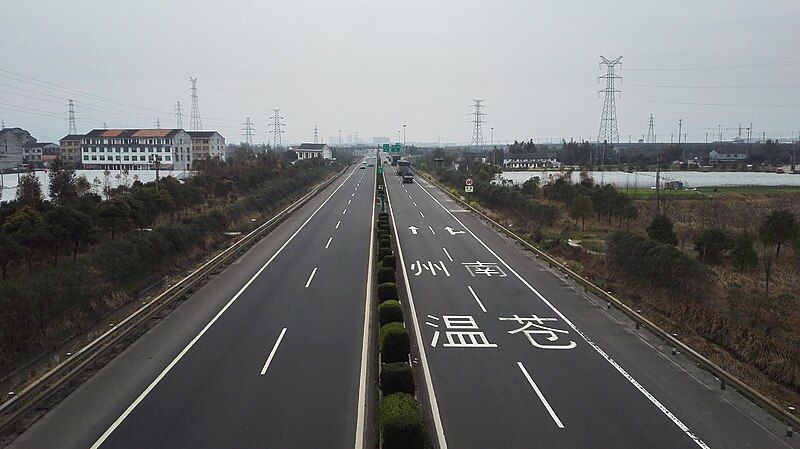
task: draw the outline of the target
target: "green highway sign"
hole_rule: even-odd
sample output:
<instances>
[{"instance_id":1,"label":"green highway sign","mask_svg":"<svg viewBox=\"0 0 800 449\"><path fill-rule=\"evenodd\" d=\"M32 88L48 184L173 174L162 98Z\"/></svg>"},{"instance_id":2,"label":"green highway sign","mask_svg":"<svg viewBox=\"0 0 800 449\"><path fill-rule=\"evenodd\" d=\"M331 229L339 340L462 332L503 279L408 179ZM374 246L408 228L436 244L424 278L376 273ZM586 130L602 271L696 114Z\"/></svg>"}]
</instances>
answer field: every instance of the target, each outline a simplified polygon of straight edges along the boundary
<instances>
[{"instance_id":1,"label":"green highway sign","mask_svg":"<svg viewBox=\"0 0 800 449\"><path fill-rule=\"evenodd\" d=\"M383 172L383 166L379 165L377 168L377 172L378 174L382 174Z\"/></svg>"},{"instance_id":2,"label":"green highway sign","mask_svg":"<svg viewBox=\"0 0 800 449\"><path fill-rule=\"evenodd\" d=\"M390 150L390 144L386 143L384 143L383 146L383 151L385 152L389 152Z\"/></svg>"},{"instance_id":3,"label":"green highway sign","mask_svg":"<svg viewBox=\"0 0 800 449\"><path fill-rule=\"evenodd\" d=\"M402 147L400 143L397 143L392 145L391 152L395 152L397 153L401 152Z\"/></svg>"}]
</instances>

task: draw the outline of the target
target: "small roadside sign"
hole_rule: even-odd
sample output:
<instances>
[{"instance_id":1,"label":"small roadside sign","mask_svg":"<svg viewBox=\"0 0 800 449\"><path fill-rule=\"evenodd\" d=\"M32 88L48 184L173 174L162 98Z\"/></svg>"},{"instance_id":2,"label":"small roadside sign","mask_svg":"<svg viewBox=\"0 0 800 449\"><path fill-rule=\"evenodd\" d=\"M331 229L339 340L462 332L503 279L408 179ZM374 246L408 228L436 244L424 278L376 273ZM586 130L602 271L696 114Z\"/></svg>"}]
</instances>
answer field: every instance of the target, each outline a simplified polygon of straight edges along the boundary
<instances>
[{"instance_id":1,"label":"small roadside sign","mask_svg":"<svg viewBox=\"0 0 800 449\"><path fill-rule=\"evenodd\" d=\"M465 181L465 186L473 186L473 179L471 178L467 178Z\"/></svg>"},{"instance_id":2,"label":"small roadside sign","mask_svg":"<svg viewBox=\"0 0 800 449\"><path fill-rule=\"evenodd\" d=\"M466 185L468 186L465 186L465 192L468 193L473 193L473 191L474 187L470 185Z\"/></svg>"},{"instance_id":3,"label":"small roadside sign","mask_svg":"<svg viewBox=\"0 0 800 449\"><path fill-rule=\"evenodd\" d=\"M380 174L381 174L385 171L384 170L382 165L378 165L377 169L377 173Z\"/></svg>"}]
</instances>

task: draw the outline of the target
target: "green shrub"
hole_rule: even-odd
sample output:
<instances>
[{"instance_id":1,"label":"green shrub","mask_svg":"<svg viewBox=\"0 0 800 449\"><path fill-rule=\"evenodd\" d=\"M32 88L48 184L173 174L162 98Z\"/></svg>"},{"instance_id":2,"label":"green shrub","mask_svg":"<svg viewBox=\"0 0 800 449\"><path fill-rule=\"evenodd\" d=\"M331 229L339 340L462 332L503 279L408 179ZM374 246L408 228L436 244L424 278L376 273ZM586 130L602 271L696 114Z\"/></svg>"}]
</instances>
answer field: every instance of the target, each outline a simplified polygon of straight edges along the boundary
<instances>
[{"instance_id":1,"label":"green shrub","mask_svg":"<svg viewBox=\"0 0 800 449\"><path fill-rule=\"evenodd\" d=\"M391 322L380 327L379 334L379 344L382 363L390 363L394 362L407 361L410 348L410 342L407 332L402 323L398 322Z\"/></svg>"},{"instance_id":2,"label":"green shrub","mask_svg":"<svg viewBox=\"0 0 800 449\"><path fill-rule=\"evenodd\" d=\"M709 263L717 263L721 261L722 256L725 251L731 248L733 243L728 231L721 228L712 227L705 230L694 240L694 248L697 253L699 259Z\"/></svg>"},{"instance_id":3,"label":"green shrub","mask_svg":"<svg viewBox=\"0 0 800 449\"><path fill-rule=\"evenodd\" d=\"M384 267L388 267L394 269L396 269L396 262L397 264L396 256L392 255L384 256L381 260L381 266Z\"/></svg>"},{"instance_id":4,"label":"green shrub","mask_svg":"<svg viewBox=\"0 0 800 449\"><path fill-rule=\"evenodd\" d=\"M388 222L389 220L389 213L385 212L380 212L378 215L378 220L384 220Z\"/></svg>"},{"instance_id":5,"label":"green shrub","mask_svg":"<svg viewBox=\"0 0 800 449\"><path fill-rule=\"evenodd\" d=\"M393 283L396 282L395 272L394 269L386 267L380 267L377 271L377 284L381 284L389 282Z\"/></svg>"},{"instance_id":6,"label":"green shrub","mask_svg":"<svg viewBox=\"0 0 800 449\"><path fill-rule=\"evenodd\" d=\"M403 362L383 364L380 371L380 389L384 396L399 392L404 393L413 394L415 390L414 378L412 368L408 363Z\"/></svg>"},{"instance_id":7,"label":"green shrub","mask_svg":"<svg viewBox=\"0 0 800 449\"><path fill-rule=\"evenodd\" d=\"M423 416L418 403L412 395L404 393L395 393L384 397L378 409L378 422L381 433L383 449L424 449L427 444L427 435Z\"/></svg>"},{"instance_id":8,"label":"green shrub","mask_svg":"<svg viewBox=\"0 0 800 449\"><path fill-rule=\"evenodd\" d=\"M386 231L390 231L390 226L388 222L379 222L377 226L379 230L380 229L385 229Z\"/></svg>"},{"instance_id":9,"label":"green shrub","mask_svg":"<svg viewBox=\"0 0 800 449\"><path fill-rule=\"evenodd\" d=\"M385 300L380 303L380 305L378 309L379 321L380 326L393 322L403 322L403 312L401 304L396 300Z\"/></svg>"},{"instance_id":10,"label":"green shrub","mask_svg":"<svg viewBox=\"0 0 800 449\"><path fill-rule=\"evenodd\" d=\"M378 259L381 260L387 256L392 254L392 249L389 247L385 247L379 246L378 251ZM393 276L393 270L391 270Z\"/></svg>"},{"instance_id":11,"label":"green shrub","mask_svg":"<svg viewBox=\"0 0 800 449\"><path fill-rule=\"evenodd\" d=\"M378 237L379 248L380 247L391 248L391 240L389 236L387 235L383 235Z\"/></svg>"},{"instance_id":12,"label":"green shrub","mask_svg":"<svg viewBox=\"0 0 800 449\"><path fill-rule=\"evenodd\" d=\"M398 292L396 284L393 282L388 282L379 284L377 290L377 294L379 302L398 299Z\"/></svg>"}]
</instances>

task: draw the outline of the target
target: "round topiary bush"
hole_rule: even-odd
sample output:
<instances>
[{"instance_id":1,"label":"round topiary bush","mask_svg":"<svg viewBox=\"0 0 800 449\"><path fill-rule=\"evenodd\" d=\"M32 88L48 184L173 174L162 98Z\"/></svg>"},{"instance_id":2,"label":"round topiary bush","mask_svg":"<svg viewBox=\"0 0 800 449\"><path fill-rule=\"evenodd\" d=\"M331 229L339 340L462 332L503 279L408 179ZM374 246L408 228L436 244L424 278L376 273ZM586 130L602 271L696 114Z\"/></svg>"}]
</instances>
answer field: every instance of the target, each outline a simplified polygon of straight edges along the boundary
<instances>
[{"instance_id":1,"label":"round topiary bush","mask_svg":"<svg viewBox=\"0 0 800 449\"><path fill-rule=\"evenodd\" d=\"M392 283L396 282L395 272L394 269L386 267L380 267L377 271L377 281L379 285L388 282L392 282ZM383 248L379 248L382 250Z\"/></svg>"},{"instance_id":2,"label":"round topiary bush","mask_svg":"<svg viewBox=\"0 0 800 449\"><path fill-rule=\"evenodd\" d=\"M378 220L384 220L388 222L389 218L389 213L385 212L379 212L378 215Z\"/></svg>"},{"instance_id":3,"label":"round topiary bush","mask_svg":"<svg viewBox=\"0 0 800 449\"><path fill-rule=\"evenodd\" d=\"M399 392L413 394L415 390L412 368L408 363L402 362L383 364L380 371L380 390L384 395L388 395Z\"/></svg>"},{"instance_id":4,"label":"round topiary bush","mask_svg":"<svg viewBox=\"0 0 800 449\"><path fill-rule=\"evenodd\" d=\"M379 246L378 251L378 259L381 260L385 257L392 254L392 250L391 247L385 247Z\"/></svg>"},{"instance_id":5,"label":"round topiary bush","mask_svg":"<svg viewBox=\"0 0 800 449\"><path fill-rule=\"evenodd\" d=\"M403 312L401 304L396 300L386 300L381 302L378 309L379 321L380 326L393 322L403 322Z\"/></svg>"},{"instance_id":6,"label":"round topiary bush","mask_svg":"<svg viewBox=\"0 0 800 449\"><path fill-rule=\"evenodd\" d=\"M382 326L379 331L379 344L382 363L389 363L407 361L410 348L410 343L408 335L402 323L398 322L392 322Z\"/></svg>"},{"instance_id":7,"label":"round topiary bush","mask_svg":"<svg viewBox=\"0 0 800 449\"><path fill-rule=\"evenodd\" d=\"M379 222L377 226L379 230L380 229L385 229L386 231L390 231L390 226L388 222Z\"/></svg>"},{"instance_id":8,"label":"round topiary bush","mask_svg":"<svg viewBox=\"0 0 800 449\"><path fill-rule=\"evenodd\" d=\"M378 285L377 292L379 303L390 300L398 300L399 297L396 284L393 282L386 282Z\"/></svg>"},{"instance_id":9,"label":"round topiary bush","mask_svg":"<svg viewBox=\"0 0 800 449\"><path fill-rule=\"evenodd\" d=\"M404 393L395 393L384 397L378 409L378 422L381 433L383 449L422 449L426 447L427 441L427 434L420 406L412 395Z\"/></svg>"},{"instance_id":10,"label":"round topiary bush","mask_svg":"<svg viewBox=\"0 0 800 449\"><path fill-rule=\"evenodd\" d=\"M384 256L381 260L381 266L396 269L396 256L392 255Z\"/></svg>"},{"instance_id":11,"label":"round topiary bush","mask_svg":"<svg viewBox=\"0 0 800 449\"><path fill-rule=\"evenodd\" d=\"M389 236L387 235L382 235L378 237L379 248L380 247L382 247L391 248L391 240Z\"/></svg>"}]
</instances>

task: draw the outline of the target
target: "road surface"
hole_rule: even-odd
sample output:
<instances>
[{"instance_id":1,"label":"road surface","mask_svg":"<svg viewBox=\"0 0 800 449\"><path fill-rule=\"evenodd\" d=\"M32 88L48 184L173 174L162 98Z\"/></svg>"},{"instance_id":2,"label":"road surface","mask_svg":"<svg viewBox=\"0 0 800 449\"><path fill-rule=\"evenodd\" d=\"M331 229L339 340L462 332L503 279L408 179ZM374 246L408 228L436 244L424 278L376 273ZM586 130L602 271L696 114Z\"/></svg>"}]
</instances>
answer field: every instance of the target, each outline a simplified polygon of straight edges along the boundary
<instances>
[{"instance_id":1,"label":"road surface","mask_svg":"<svg viewBox=\"0 0 800 449\"><path fill-rule=\"evenodd\" d=\"M354 447L359 409L365 306L375 171L353 167L228 268L212 280L32 426L11 445L20 448L264 448L295 448Z\"/></svg>"},{"instance_id":2,"label":"road surface","mask_svg":"<svg viewBox=\"0 0 800 449\"><path fill-rule=\"evenodd\" d=\"M446 194L416 176L414 183L400 183L390 170L386 175L392 215L398 237L408 296L421 353L420 361L429 388L422 391L432 399L432 417L440 446L462 449L499 447L516 448L766 448L797 447L797 438L784 438L781 424L731 392L719 392L700 370L684 367L656 341L590 301L568 283L452 201Z\"/></svg>"}]
</instances>

